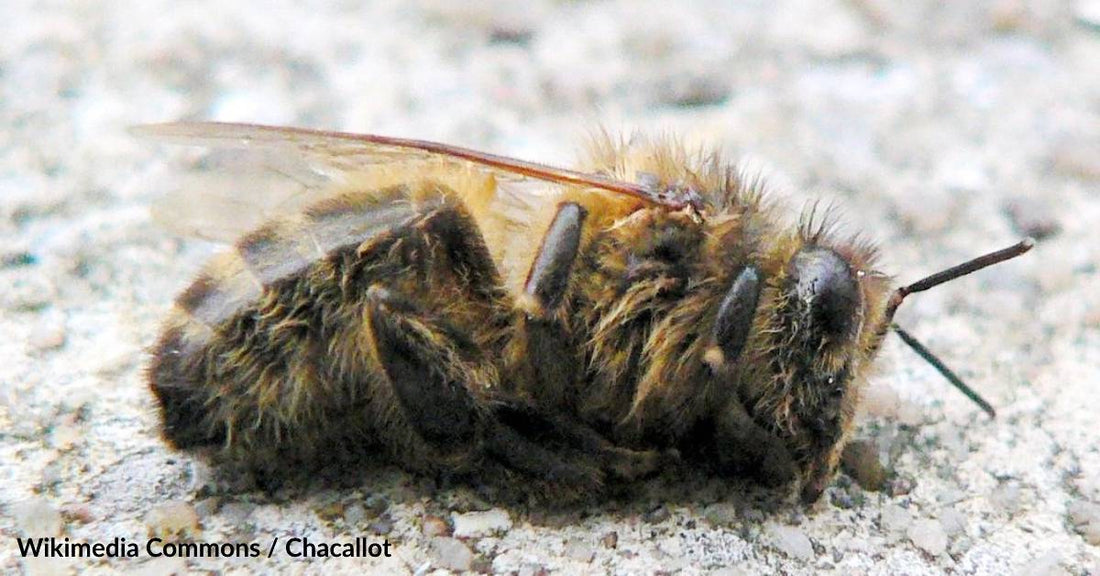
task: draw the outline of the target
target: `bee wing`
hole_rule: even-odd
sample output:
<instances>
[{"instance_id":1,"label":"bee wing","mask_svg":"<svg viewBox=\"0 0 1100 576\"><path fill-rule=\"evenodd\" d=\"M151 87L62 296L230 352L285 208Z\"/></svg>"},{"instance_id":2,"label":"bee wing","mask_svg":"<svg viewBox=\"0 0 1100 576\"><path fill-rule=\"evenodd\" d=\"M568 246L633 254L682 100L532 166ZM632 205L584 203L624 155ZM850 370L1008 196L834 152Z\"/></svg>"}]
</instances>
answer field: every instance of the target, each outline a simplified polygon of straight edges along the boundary
<instances>
[{"instance_id":1,"label":"bee wing","mask_svg":"<svg viewBox=\"0 0 1100 576\"><path fill-rule=\"evenodd\" d=\"M237 166L208 171L195 186L168 196L154 210L154 215L170 228L187 234L218 240L227 240L275 215L294 211L340 188L346 177L374 165L436 163L480 170L505 184L538 181L588 188L629 195L644 201L677 209L690 201L675 190L658 190L653 187L434 142L381 136L244 124L184 122L138 126L131 130L136 135L166 142L202 146L231 154L220 154L237 161Z\"/></svg>"}]
</instances>

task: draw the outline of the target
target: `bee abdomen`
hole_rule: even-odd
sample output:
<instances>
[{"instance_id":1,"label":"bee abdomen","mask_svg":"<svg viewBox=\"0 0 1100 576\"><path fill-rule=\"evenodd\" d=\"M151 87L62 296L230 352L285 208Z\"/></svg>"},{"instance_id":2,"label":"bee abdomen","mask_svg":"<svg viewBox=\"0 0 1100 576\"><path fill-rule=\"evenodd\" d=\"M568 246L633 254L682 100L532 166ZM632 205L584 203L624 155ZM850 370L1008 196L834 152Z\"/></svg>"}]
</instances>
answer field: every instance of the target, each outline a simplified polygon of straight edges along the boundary
<instances>
[{"instance_id":1,"label":"bee abdomen","mask_svg":"<svg viewBox=\"0 0 1100 576\"><path fill-rule=\"evenodd\" d=\"M409 193L405 187L400 187L376 193L351 193L326 200L309 208L301 214L273 220L238 240L233 250L217 256L205 267L203 272L177 300L179 307L213 330L261 297L262 293L278 281L300 274L313 264L340 250L378 238L385 231L399 228L416 215L416 209L408 202L394 202L394 197L404 197Z\"/></svg>"},{"instance_id":2,"label":"bee abdomen","mask_svg":"<svg viewBox=\"0 0 1100 576\"><path fill-rule=\"evenodd\" d=\"M216 444L245 446L265 438L280 439L290 424L333 408L343 397L341 392L323 391L321 403L307 397L322 387L315 372L323 366L341 372L344 362L357 356L341 352L354 347L354 339L338 338L317 331L334 322L324 312L337 302L298 299L296 285L315 286L309 278L319 270L343 270L349 257L356 262L374 262L379 256L370 247L384 245L386 239L407 228L420 215L443 204L442 194L429 193L438 189L427 185L413 193L403 186L376 192L349 193L320 202L295 215L272 220L238 240L232 249L214 257L190 286L176 300L176 305L153 352L147 380L159 404L165 439L179 449ZM335 357L324 359L316 350L326 350ZM364 378L373 380L369 366Z\"/></svg>"},{"instance_id":3,"label":"bee abdomen","mask_svg":"<svg viewBox=\"0 0 1100 576\"><path fill-rule=\"evenodd\" d=\"M148 378L159 407L163 425L163 435L168 442L179 449L218 443L224 436L224 430L209 419L208 394L197 354L205 342L206 337L195 333L196 321L177 311L170 322L170 327L165 330L152 351L153 358L148 370Z\"/></svg>"},{"instance_id":4,"label":"bee abdomen","mask_svg":"<svg viewBox=\"0 0 1100 576\"><path fill-rule=\"evenodd\" d=\"M177 448L187 448L219 443L224 440L226 429L211 413L211 390L205 368L205 351L218 342L220 329L232 318L258 300L264 292L263 286L247 265L239 251L229 251L214 257L205 267L197 279L177 297L176 304L157 343L151 351L153 358L148 371L148 380L159 405L165 439Z\"/></svg>"}]
</instances>

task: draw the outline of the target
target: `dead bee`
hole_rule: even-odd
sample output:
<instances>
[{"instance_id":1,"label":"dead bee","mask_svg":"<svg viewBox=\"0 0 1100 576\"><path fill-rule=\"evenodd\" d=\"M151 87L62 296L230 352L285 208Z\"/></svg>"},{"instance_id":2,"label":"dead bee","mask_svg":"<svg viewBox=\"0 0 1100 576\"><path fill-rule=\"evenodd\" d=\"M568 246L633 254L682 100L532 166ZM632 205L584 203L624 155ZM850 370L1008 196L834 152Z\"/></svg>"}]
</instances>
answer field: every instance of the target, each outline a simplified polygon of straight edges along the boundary
<instances>
[{"instance_id":1,"label":"dead bee","mask_svg":"<svg viewBox=\"0 0 1100 576\"><path fill-rule=\"evenodd\" d=\"M237 180L228 204L216 202L218 186L185 199L161 217L193 233L225 238L250 227L232 249L214 258L178 299L153 350L147 378L159 404L165 440L179 449L208 447L225 458L264 465L294 455L315 457L343 444L374 443L392 460L414 471L480 472L495 466L536 486L576 495L595 494L608 479L632 479L657 470L671 452L724 473L751 475L771 485L798 479L804 502L817 501L835 472L868 371L888 331L893 330L992 415L992 409L892 320L904 297L1023 253L1033 245L1029 239L890 292L890 280L875 269L875 248L856 237L841 237L811 216L796 227L784 226L757 184L749 183L715 154L690 155L676 143L597 138L584 171L566 170L436 143L376 136L233 124L185 123L139 127L141 136L245 152L271 161L265 169Z\"/></svg>"}]
</instances>

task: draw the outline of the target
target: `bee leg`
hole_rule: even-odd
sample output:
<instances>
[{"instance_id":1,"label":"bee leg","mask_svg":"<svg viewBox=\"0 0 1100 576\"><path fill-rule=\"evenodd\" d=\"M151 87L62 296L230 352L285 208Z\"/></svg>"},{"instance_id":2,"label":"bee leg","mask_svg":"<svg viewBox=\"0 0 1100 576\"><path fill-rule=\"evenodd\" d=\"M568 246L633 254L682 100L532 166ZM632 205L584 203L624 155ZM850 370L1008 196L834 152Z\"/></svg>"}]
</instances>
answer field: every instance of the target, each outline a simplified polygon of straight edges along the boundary
<instances>
[{"instance_id":1,"label":"bee leg","mask_svg":"<svg viewBox=\"0 0 1100 576\"><path fill-rule=\"evenodd\" d=\"M475 344L453 327L430 320L419 312L412 303L393 294L384 288L374 285L368 289L367 317L375 357L393 387L397 402L413 432L434 449L454 459L456 465L469 464L480 456L487 455L516 470L554 484L566 485L581 491L596 491L602 483L603 473L598 467L582 460L569 459L534 442L501 421L470 391L495 387L496 373L482 357Z\"/></svg>"},{"instance_id":2,"label":"bee leg","mask_svg":"<svg viewBox=\"0 0 1100 576\"><path fill-rule=\"evenodd\" d=\"M561 406L568 403L570 392L575 386L577 360L568 329L559 314L569 283L569 278L580 247L584 221L587 215L585 209L576 203L562 203L543 238L540 249L528 274L520 304L524 314L522 324L526 347L524 353L527 370L532 381L529 391L544 406ZM635 451L618 447L587 426L563 416L541 415L553 429L554 433L580 451L598 457L609 473L624 479L631 479L650 474L671 457L654 451Z\"/></svg>"},{"instance_id":3,"label":"bee leg","mask_svg":"<svg viewBox=\"0 0 1100 576\"><path fill-rule=\"evenodd\" d=\"M556 215L543 239L542 244L526 280L524 296L529 299L528 312L536 316L545 317L552 315L560 305L564 297L572 267L580 246L583 222L587 215L586 209L575 203L563 203L559 207Z\"/></svg>"},{"instance_id":4,"label":"bee leg","mask_svg":"<svg viewBox=\"0 0 1100 576\"><path fill-rule=\"evenodd\" d=\"M761 284L757 270L752 266L747 266L741 270L720 304L713 331L713 344L706 352L704 359L712 369L718 372L734 367L748 339L756 311Z\"/></svg>"},{"instance_id":5,"label":"bee leg","mask_svg":"<svg viewBox=\"0 0 1100 576\"><path fill-rule=\"evenodd\" d=\"M545 406L562 405L567 392L573 388L577 363L567 330L557 313L564 299L571 271L580 246L582 227L587 212L576 203L566 203L561 205L543 240L537 256L529 272L519 304L523 312L523 334L526 339L525 355L532 380L530 392Z\"/></svg>"},{"instance_id":6,"label":"bee leg","mask_svg":"<svg viewBox=\"0 0 1100 576\"><path fill-rule=\"evenodd\" d=\"M428 236L439 241L451 265L451 270L456 271L460 279L476 299L492 302L497 296L500 284L499 273L477 225L465 207L460 205L451 205L439 210L424 220L421 225Z\"/></svg>"},{"instance_id":7,"label":"bee leg","mask_svg":"<svg viewBox=\"0 0 1100 576\"><path fill-rule=\"evenodd\" d=\"M780 486L797 478L797 471L793 458L781 439L768 432L755 423L739 401L732 399L714 420L715 464L719 472L734 475L749 475L766 486Z\"/></svg>"},{"instance_id":8,"label":"bee leg","mask_svg":"<svg viewBox=\"0 0 1100 576\"><path fill-rule=\"evenodd\" d=\"M526 437L510 426L494 421L487 431L486 450L493 457L510 467L526 474L554 484L567 486L580 492L598 492L602 487L604 474L600 466L584 458L567 458L564 453L546 448L541 444Z\"/></svg>"},{"instance_id":9,"label":"bee leg","mask_svg":"<svg viewBox=\"0 0 1100 576\"><path fill-rule=\"evenodd\" d=\"M526 404L509 402L498 405L494 411L502 422L528 437L536 437L558 443L564 443L566 447L596 460L604 471L617 478L628 481L651 475L665 465L678 460L678 456L675 452L663 453L654 450L638 451L617 446L588 426L562 414L540 412L537 408Z\"/></svg>"},{"instance_id":10,"label":"bee leg","mask_svg":"<svg viewBox=\"0 0 1100 576\"><path fill-rule=\"evenodd\" d=\"M605 470L619 479L630 481L654 474L663 466L680 460L676 451L662 452L651 450L638 451L620 447L613 444L590 427L563 416L555 416L550 419L553 425L571 445L583 452L594 456L602 463Z\"/></svg>"},{"instance_id":11,"label":"bee leg","mask_svg":"<svg viewBox=\"0 0 1100 576\"><path fill-rule=\"evenodd\" d=\"M374 356L392 386L399 405L413 431L434 448L449 453L473 444L481 418L477 405L466 386L486 383L462 381L461 375L474 376L479 372L470 369L476 362L476 347L455 332L450 333L421 316L413 304L376 285L372 285L367 292L367 319Z\"/></svg>"}]
</instances>

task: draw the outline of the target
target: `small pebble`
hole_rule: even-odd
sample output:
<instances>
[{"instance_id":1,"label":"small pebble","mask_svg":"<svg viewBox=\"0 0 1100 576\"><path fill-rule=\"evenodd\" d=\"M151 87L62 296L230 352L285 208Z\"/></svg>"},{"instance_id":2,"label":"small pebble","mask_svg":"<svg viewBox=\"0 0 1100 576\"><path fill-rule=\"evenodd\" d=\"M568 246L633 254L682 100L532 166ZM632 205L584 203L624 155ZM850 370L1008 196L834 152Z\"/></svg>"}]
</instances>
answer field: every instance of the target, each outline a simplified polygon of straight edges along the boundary
<instances>
[{"instance_id":1,"label":"small pebble","mask_svg":"<svg viewBox=\"0 0 1100 576\"><path fill-rule=\"evenodd\" d=\"M473 552L460 540L448 537L432 537L429 543L428 552L435 565L439 567L460 572L469 570L473 562Z\"/></svg>"},{"instance_id":2,"label":"small pebble","mask_svg":"<svg viewBox=\"0 0 1100 576\"><path fill-rule=\"evenodd\" d=\"M44 499L32 499L14 504L10 509L10 513L25 536L34 537L60 536L64 525L61 514Z\"/></svg>"},{"instance_id":3,"label":"small pebble","mask_svg":"<svg viewBox=\"0 0 1100 576\"><path fill-rule=\"evenodd\" d=\"M794 527L776 524L772 524L768 529L768 537L773 546L788 556L803 561L809 561L814 555L812 543L802 530Z\"/></svg>"},{"instance_id":4,"label":"small pebble","mask_svg":"<svg viewBox=\"0 0 1100 576\"><path fill-rule=\"evenodd\" d=\"M373 533L379 535L388 535L394 530L394 520L388 515L383 515L369 525L368 530Z\"/></svg>"},{"instance_id":5,"label":"small pebble","mask_svg":"<svg viewBox=\"0 0 1100 576\"><path fill-rule=\"evenodd\" d=\"M1085 541L1094 546L1100 546L1100 523L1093 522L1078 528L1077 527L1078 532L1084 537Z\"/></svg>"},{"instance_id":6,"label":"small pebble","mask_svg":"<svg viewBox=\"0 0 1100 576\"><path fill-rule=\"evenodd\" d=\"M854 508L859 504L859 500L852 495L853 490L858 494L858 488L853 486L846 487L832 490L829 493L830 502L835 506L841 509L850 509Z\"/></svg>"},{"instance_id":7,"label":"small pebble","mask_svg":"<svg viewBox=\"0 0 1100 576\"><path fill-rule=\"evenodd\" d=\"M1100 474L1082 474L1074 480L1074 484L1081 495L1092 500L1100 500ZM1098 317L1098 324L1100 324L1100 310L1097 310L1096 313Z\"/></svg>"},{"instance_id":8,"label":"small pebble","mask_svg":"<svg viewBox=\"0 0 1100 576\"><path fill-rule=\"evenodd\" d=\"M595 556L595 551L592 546L579 539L571 539L566 542L563 551L564 556L581 562L588 563L592 561Z\"/></svg>"},{"instance_id":9,"label":"small pebble","mask_svg":"<svg viewBox=\"0 0 1100 576\"><path fill-rule=\"evenodd\" d=\"M389 508L389 502L384 496L372 495L366 498L364 502L366 512L372 515L377 516L386 512Z\"/></svg>"},{"instance_id":10,"label":"small pebble","mask_svg":"<svg viewBox=\"0 0 1100 576\"><path fill-rule=\"evenodd\" d=\"M363 505L358 503L353 503L346 508L344 512L344 521L349 526L357 526L367 518L367 511Z\"/></svg>"},{"instance_id":11,"label":"small pebble","mask_svg":"<svg viewBox=\"0 0 1100 576\"><path fill-rule=\"evenodd\" d=\"M1100 504L1093 503L1083 500L1076 500L1070 505L1069 510L1070 519L1075 526L1079 526L1092 523L1095 524L1100 524Z\"/></svg>"},{"instance_id":12,"label":"small pebble","mask_svg":"<svg viewBox=\"0 0 1100 576\"><path fill-rule=\"evenodd\" d=\"M65 343L67 339L67 333L64 324L51 322L35 325L28 336L28 344L34 349L38 351L48 351L61 348Z\"/></svg>"},{"instance_id":13,"label":"small pebble","mask_svg":"<svg viewBox=\"0 0 1100 576\"><path fill-rule=\"evenodd\" d=\"M908 530L908 536L911 542L915 545L933 556L938 556L945 552L948 544L948 539L941 523L935 520L925 519L921 519L912 523Z\"/></svg>"},{"instance_id":14,"label":"small pebble","mask_svg":"<svg viewBox=\"0 0 1100 576\"><path fill-rule=\"evenodd\" d=\"M897 478L890 480L887 484L887 488L886 492L892 497L904 496L911 493L915 485L914 480L907 478Z\"/></svg>"},{"instance_id":15,"label":"small pebble","mask_svg":"<svg viewBox=\"0 0 1100 576\"><path fill-rule=\"evenodd\" d=\"M343 518L345 516L346 504L341 501L335 501L324 504L315 510L317 516L326 521L332 521Z\"/></svg>"},{"instance_id":16,"label":"small pebble","mask_svg":"<svg viewBox=\"0 0 1100 576\"><path fill-rule=\"evenodd\" d=\"M887 504L881 512L880 523L882 529L888 532L892 532L901 533L907 531L912 521L912 517L909 511L894 504Z\"/></svg>"},{"instance_id":17,"label":"small pebble","mask_svg":"<svg viewBox=\"0 0 1100 576\"><path fill-rule=\"evenodd\" d=\"M740 516L742 521L747 524L753 525L762 524L766 518L764 512L757 508L751 507L747 507L741 510Z\"/></svg>"},{"instance_id":18,"label":"small pebble","mask_svg":"<svg viewBox=\"0 0 1100 576\"><path fill-rule=\"evenodd\" d=\"M600 540L603 547L609 549L616 549L617 547L619 537L617 531L611 531L604 535Z\"/></svg>"},{"instance_id":19,"label":"small pebble","mask_svg":"<svg viewBox=\"0 0 1100 576\"><path fill-rule=\"evenodd\" d=\"M495 508L484 512L472 512L451 515L454 528L453 535L457 538L478 538L507 532L512 526L512 521L507 511L499 508Z\"/></svg>"},{"instance_id":20,"label":"small pebble","mask_svg":"<svg viewBox=\"0 0 1100 576\"><path fill-rule=\"evenodd\" d=\"M451 536L451 529L445 520L437 516L432 515L428 515L423 518L421 528L422 534L428 537L443 536Z\"/></svg>"},{"instance_id":21,"label":"small pebble","mask_svg":"<svg viewBox=\"0 0 1100 576\"><path fill-rule=\"evenodd\" d=\"M96 519L90 508L84 504L72 504L62 507L61 513L65 519L82 524L88 524Z\"/></svg>"},{"instance_id":22,"label":"small pebble","mask_svg":"<svg viewBox=\"0 0 1100 576\"><path fill-rule=\"evenodd\" d=\"M1020 29L1027 22L1027 12L1024 8L1021 3L1010 0L996 3L989 8L989 18L993 28L999 32L1012 32Z\"/></svg>"},{"instance_id":23,"label":"small pebble","mask_svg":"<svg viewBox=\"0 0 1100 576\"><path fill-rule=\"evenodd\" d=\"M518 27L500 26L491 28L489 35L490 43L501 43L508 44L525 45L529 43L534 33L530 28Z\"/></svg>"},{"instance_id":24,"label":"small pebble","mask_svg":"<svg viewBox=\"0 0 1100 576\"><path fill-rule=\"evenodd\" d=\"M1078 500L1070 506L1069 513L1069 520L1074 523L1074 528L1080 535L1085 536L1085 541L1095 546L1100 545L1100 505L1084 500Z\"/></svg>"},{"instance_id":25,"label":"small pebble","mask_svg":"<svg viewBox=\"0 0 1100 576\"><path fill-rule=\"evenodd\" d=\"M654 88L660 103L684 107L703 106L721 103L728 99L731 91L729 84L725 79L715 76L694 76L683 75L671 77Z\"/></svg>"},{"instance_id":26,"label":"small pebble","mask_svg":"<svg viewBox=\"0 0 1100 576\"><path fill-rule=\"evenodd\" d=\"M216 513L219 512L222 506L222 500L217 497L210 497L197 501L194 505L196 512L201 519L207 518Z\"/></svg>"},{"instance_id":27,"label":"small pebble","mask_svg":"<svg viewBox=\"0 0 1100 576\"><path fill-rule=\"evenodd\" d=\"M66 452L72 449L80 438L83 436L80 426L72 423L61 423L52 427L49 433L49 442L51 446L62 452Z\"/></svg>"},{"instance_id":28,"label":"small pebble","mask_svg":"<svg viewBox=\"0 0 1100 576\"><path fill-rule=\"evenodd\" d=\"M964 532L967 525L967 519L965 515L953 509L944 509L939 514L939 520L945 532L948 536L954 536Z\"/></svg>"},{"instance_id":29,"label":"small pebble","mask_svg":"<svg viewBox=\"0 0 1100 576\"><path fill-rule=\"evenodd\" d=\"M842 455L841 467L843 471L854 479L863 489L873 491L881 490L886 480L886 471L881 462L878 449L873 441L856 440L849 443L845 448Z\"/></svg>"},{"instance_id":30,"label":"small pebble","mask_svg":"<svg viewBox=\"0 0 1100 576\"><path fill-rule=\"evenodd\" d=\"M199 530L199 516L191 504L180 501L173 501L158 506L149 511L145 517L145 522L150 535L160 537L183 536L195 536Z\"/></svg>"},{"instance_id":31,"label":"small pebble","mask_svg":"<svg viewBox=\"0 0 1100 576\"><path fill-rule=\"evenodd\" d=\"M0 306L24 312L41 310L49 305L54 300L57 290L50 280L36 276L36 277L18 279L0 294Z\"/></svg>"},{"instance_id":32,"label":"small pebble","mask_svg":"<svg viewBox=\"0 0 1100 576\"><path fill-rule=\"evenodd\" d=\"M255 504L248 502L243 502L231 501L222 505L219 511L219 516L229 524L239 526L247 523L257 508Z\"/></svg>"},{"instance_id":33,"label":"small pebble","mask_svg":"<svg viewBox=\"0 0 1100 576\"><path fill-rule=\"evenodd\" d=\"M988 497L991 504L995 507L1009 514L1014 514L1019 510L1021 498L1020 487L1014 482L1010 482L1002 485L992 491Z\"/></svg>"}]
</instances>

